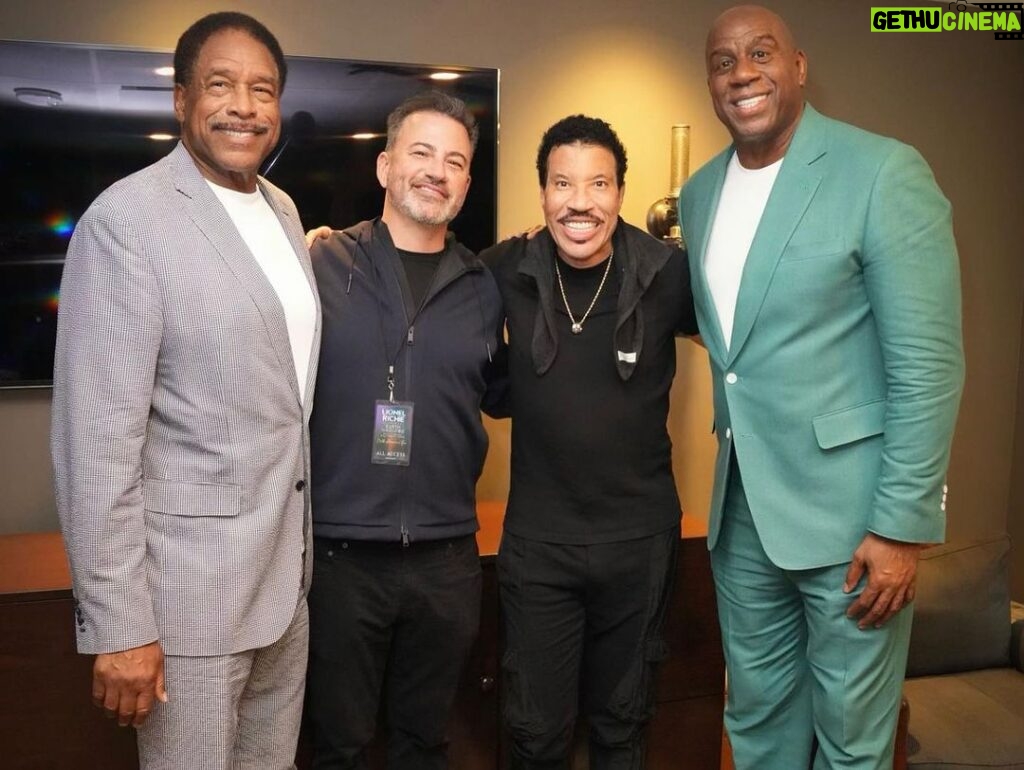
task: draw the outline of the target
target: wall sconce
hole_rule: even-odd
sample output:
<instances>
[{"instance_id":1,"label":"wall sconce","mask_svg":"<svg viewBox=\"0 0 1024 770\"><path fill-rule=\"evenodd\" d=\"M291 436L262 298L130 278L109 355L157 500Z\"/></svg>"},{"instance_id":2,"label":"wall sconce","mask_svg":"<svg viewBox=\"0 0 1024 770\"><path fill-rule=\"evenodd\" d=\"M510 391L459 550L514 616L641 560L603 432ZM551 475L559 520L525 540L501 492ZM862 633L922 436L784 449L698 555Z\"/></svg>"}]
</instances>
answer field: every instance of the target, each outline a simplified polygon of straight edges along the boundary
<instances>
[{"instance_id":1,"label":"wall sconce","mask_svg":"<svg viewBox=\"0 0 1024 770\"><path fill-rule=\"evenodd\" d=\"M649 208L647 216L647 230L655 237L682 247L686 247L678 220L677 208L679 192L689 174L690 125L676 124L671 128L670 190L668 195L655 201Z\"/></svg>"}]
</instances>

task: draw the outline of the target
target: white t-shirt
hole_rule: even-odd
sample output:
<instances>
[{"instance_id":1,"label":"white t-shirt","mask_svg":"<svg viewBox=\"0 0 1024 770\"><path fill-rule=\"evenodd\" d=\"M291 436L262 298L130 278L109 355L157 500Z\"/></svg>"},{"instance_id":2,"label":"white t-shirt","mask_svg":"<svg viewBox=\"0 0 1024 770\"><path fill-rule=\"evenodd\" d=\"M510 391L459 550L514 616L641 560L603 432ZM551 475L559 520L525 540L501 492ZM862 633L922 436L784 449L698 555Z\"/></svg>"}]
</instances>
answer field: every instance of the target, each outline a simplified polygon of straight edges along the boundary
<instances>
[{"instance_id":1,"label":"white t-shirt","mask_svg":"<svg viewBox=\"0 0 1024 770\"><path fill-rule=\"evenodd\" d=\"M704 259L704 265L710 292L717 312L726 348L730 347L737 298L741 280L748 254L783 159L761 169L745 169L734 153L728 165L719 202L712 226Z\"/></svg>"},{"instance_id":2,"label":"white t-shirt","mask_svg":"<svg viewBox=\"0 0 1024 770\"><path fill-rule=\"evenodd\" d=\"M305 399L305 391L316 321L316 308L313 293L306 275L276 215L259 190L249 193L240 192L206 181L225 207L240 234L278 296L284 313L301 399Z\"/></svg>"}]
</instances>

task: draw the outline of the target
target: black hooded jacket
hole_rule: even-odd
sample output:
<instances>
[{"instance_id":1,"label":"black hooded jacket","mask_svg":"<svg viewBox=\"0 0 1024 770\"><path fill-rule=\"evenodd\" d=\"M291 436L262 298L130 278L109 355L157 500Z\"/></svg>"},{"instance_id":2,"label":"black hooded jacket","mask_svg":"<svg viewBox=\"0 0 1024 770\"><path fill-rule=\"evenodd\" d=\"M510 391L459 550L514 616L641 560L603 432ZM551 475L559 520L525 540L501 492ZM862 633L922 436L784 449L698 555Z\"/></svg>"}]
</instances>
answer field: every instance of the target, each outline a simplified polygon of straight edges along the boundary
<instances>
[{"instance_id":1,"label":"black hooded jacket","mask_svg":"<svg viewBox=\"0 0 1024 770\"><path fill-rule=\"evenodd\" d=\"M489 444L480 417L481 408L492 410L502 397L504 386L501 298L492 275L470 251L450 238L425 300L411 316L403 294L404 269L386 226L379 219L361 223L316 243L310 252L323 307L323 329L315 408L311 419L313 532L318 536L378 541L427 541L474 533L478 527L475 510L475 487ZM389 399L388 368L394 366L394 400L414 403L410 465L406 466L370 463L376 401Z\"/></svg>"}]
</instances>

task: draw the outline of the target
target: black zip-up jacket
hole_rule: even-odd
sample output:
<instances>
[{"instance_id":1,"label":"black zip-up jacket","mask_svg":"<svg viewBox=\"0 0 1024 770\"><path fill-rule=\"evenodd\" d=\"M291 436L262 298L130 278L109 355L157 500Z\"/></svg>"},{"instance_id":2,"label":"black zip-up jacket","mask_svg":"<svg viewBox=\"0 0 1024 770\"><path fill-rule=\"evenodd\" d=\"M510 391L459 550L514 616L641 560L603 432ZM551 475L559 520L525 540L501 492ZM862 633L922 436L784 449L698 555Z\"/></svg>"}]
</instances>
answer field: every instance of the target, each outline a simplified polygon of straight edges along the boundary
<instances>
[{"instance_id":1,"label":"black zip-up jacket","mask_svg":"<svg viewBox=\"0 0 1024 770\"><path fill-rule=\"evenodd\" d=\"M501 299L492 274L472 253L449 236L431 287L412 315L402 294L405 274L387 228L378 218L333 234L312 246L311 255L323 307L323 328L315 407L311 420L313 532L318 536L356 540L408 542L435 540L476 532L475 488L489 444L479 413L502 400L505 383ZM394 366L394 401L414 402L410 465L404 466L370 463L376 401L389 399L388 368Z\"/></svg>"}]
</instances>

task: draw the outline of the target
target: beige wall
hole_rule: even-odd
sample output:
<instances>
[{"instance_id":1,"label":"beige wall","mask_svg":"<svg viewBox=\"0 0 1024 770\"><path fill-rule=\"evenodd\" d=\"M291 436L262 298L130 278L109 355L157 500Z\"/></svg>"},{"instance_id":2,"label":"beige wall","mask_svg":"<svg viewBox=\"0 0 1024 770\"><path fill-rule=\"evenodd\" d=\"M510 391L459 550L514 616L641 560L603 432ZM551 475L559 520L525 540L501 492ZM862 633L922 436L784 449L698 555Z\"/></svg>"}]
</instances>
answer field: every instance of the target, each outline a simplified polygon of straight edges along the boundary
<instances>
[{"instance_id":1,"label":"beige wall","mask_svg":"<svg viewBox=\"0 0 1024 770\"><path fill-rule=\"evenodd\" d=\"M0 10L0 35L13 38L76 41L170 48L183 27L206 11L232 7L255 14L277 33L287 53L489 66L501 68L501 138L499 180L499 232L510 233L540 219L533 156L542 131L561 116L578 111L601 115L615 125L631 154L624 217L641 224L650 201L666 192L669 126L680 121L692 124L692 168L709 159L728 139L710 109L703 82L703 36L711 20L729 2L665 0L594 0L584 5L556 0L409 0L399 3L329 0L186 2L55 0L34 4L5 4ZM780 0L771 5L787 17L810 58L809 97L822 111L913 143L926 155L954 207L964 278L965 333L969 372L950 476L950 536L963 537L1004 530L1011 483L1024 272L1019 233L1024 156L1021 75L1024 70L1024 42L994 42L990 33L870 34L868 2L861 0ZM20 485L24 493L5 496L2 530L29 520L53 522L45 444L40 427L48 419L46 397L0 394L0 427L19 431L19 449L4 447L0 472L3 490ZM670 424L676 448L676 466L685 507L702 517L707 506L712 445L708 379L703 353L683 341ZM481 491L487 497L501 496L507 487L508 432L498 426Z\"/></svg>"},{"instance_id":2,"label":"beige wall","mask_svg":"<svg viewBox=\"0 0 1024 770\"><path fill-rule=\"evenodd\" d=\"M1024 602L1024 376L1018 378L1017 411L1015 426L1014 451L1007 527L1012 541L1016 544L1015 557L1012 564L1011 587L1012 595L1016 600ZM1022 312L1021 341L1019 365L1024 367L1024 312Z\"/></svg>"}]
</instances>

